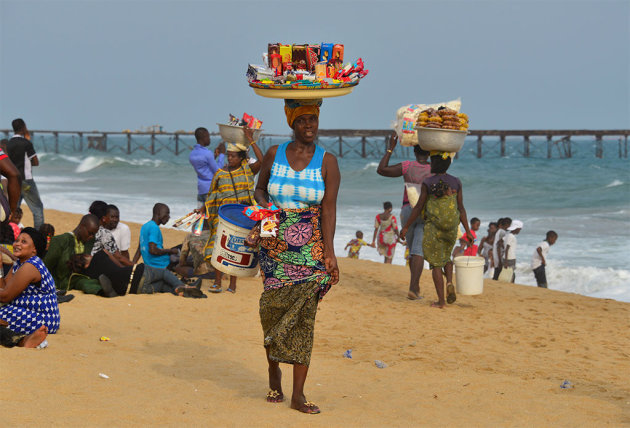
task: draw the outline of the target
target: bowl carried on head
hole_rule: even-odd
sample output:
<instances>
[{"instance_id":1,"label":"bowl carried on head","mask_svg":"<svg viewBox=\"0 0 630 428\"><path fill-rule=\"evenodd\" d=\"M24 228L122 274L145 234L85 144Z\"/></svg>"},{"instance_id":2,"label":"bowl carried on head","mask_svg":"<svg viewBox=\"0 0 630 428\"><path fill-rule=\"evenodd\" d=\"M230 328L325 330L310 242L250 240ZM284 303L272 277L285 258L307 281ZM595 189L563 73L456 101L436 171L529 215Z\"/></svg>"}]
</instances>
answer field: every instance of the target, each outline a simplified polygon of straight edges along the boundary
<instances>
[{"instance_id":1,"label":"bowl carried on head","mask_svg":"<svg viewBox=\"0 0 630 428\"><path fill-rule=\"evenodd\" d=\"M424 150L429 151L452 152L459 152L463 146L468 131L420 127L416 127L419 146Z\"/></svg>"},{"instance_id":2,"label":"bowl carried on head","mask_svg":"<svg viewBox=\"0 0 630 428\"><path fill-rule=\"evenodd\" d=\"M216 123L219 128L219 132L223 140L228 143L238 144L249 145L249 141L246 139L244 131L245 127L233 125ZM258 141L263 130L261 129L253 129L253 140Z\"/></svg>"}]
</instances>

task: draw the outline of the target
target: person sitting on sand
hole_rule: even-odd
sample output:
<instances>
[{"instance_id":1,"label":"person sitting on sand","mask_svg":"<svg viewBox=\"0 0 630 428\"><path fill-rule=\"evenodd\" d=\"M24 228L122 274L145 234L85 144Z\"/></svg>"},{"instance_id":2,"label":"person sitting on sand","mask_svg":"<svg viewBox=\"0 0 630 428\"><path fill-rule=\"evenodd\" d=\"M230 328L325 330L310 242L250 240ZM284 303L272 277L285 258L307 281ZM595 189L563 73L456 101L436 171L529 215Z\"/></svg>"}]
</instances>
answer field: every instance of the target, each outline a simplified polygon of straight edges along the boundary
<instances>
[{"instance_id":1,"label":"person sitting on sand","mask_svg":"<svg viewBox=\"0 0 630 428\"><path fill-rule=\"evenodd\" d=\"M383 203L384 211L375 217L375 221L373 239L371 246L375 246L377 242L377 248L380 255L384 256L384 264L391 264L394 256L396 245L399 240L399 232L396 218L392 213L393 207L391 202L388 201Z\"/></svg>"},{"instance_id":2,"label":"person sitting on sand","mask_svg":"<svg viewBox=\"0 0 630 428\"><path fill-rule=\"evenodd\" d=\"M551 230L546 233L546 238L537 247L533 254L531 266L537 282L537 286L543 288L547 288L547 283L545 267L546 268L547 255L551 246L557 241L558 235L555 231Z\"/></svg>"},{"instance_id":3,"label":"person sitting on sand","mask_svg":"<svg viewBox=\"0 0 630 428\"><path fill-rule=\"evenodd\" d=\"M121 254L127 259L131 260L129 251L131 240L131 232L128 226L120 221L120 212L117 206L111 204L106 207L104 222L104 227L109 230L110 230L115 240L117 246Z\"/></svg>"},{"instance_id":4,"label":"person sitting on sand","mask_svg":"<svg viewBox=\"0 0 630 428\"><path fill-rule=\"evenodd\" d=\"M99 226L99 222L97 217L91 214L86 214L81 219L74 231L55 236L51 239L49 249L44 258L44 263L51 273L55 281L56 287L61 290L77 289L82 291L87 294L97 294L102 290L98 281L75 275L74 276L68 264L72 256L76 254L90 254L94 243L94 237L98 231Z\"/></svg>"},{"instance_id":5,"label":"person sitting on sand","mask_svg":"<svg viewBox=\"0 0 630 428\"><path fill-rule=\"evenodd\" d=\"M14 234L14 238L16 240L24 226L20 223L23 216L23 210L18 206L15 211L12 212L9 218L9 224L13 230Z\"/></svg>"},{"instance_id":6,"label":"person sitting on sand","mask_svg":"<svg viewBox=\"0 0 630 428\"><path fill-rule=\"evenodd\" d=\"M201 279L189 286L184 285L173 273L165 269L152 267L142 263L132 266L126 266L119 263L116 258L104 249L91 256L85 254L75 255L70 263L74 272L88 276L99 281L103 289L104 297L111 297L122 296L126 294L139 294L170 293L185 297L203 298L207 297L200 289Z\"/></svg>"},{"instance_id":7,"label":"person sitting on sand","mask_svg":"<svg viewBox=\"0 0 630 428\"><path fill-rule=\"evenodd\" d=\"M347 244L344 249L345 250L349 248L348 253L348 258L358 259L360 250L362 246L369 246L374 247L374 244L369 244L363 240L363 236L364 236L362 231L357 231L355 235L357 238L350 240Z\"/></svg>"},{"instance_id":8,"label":"person sitting on sand","mask_svg":"<svg viewBox=\"0 0 630 428\"><path fill-rule=\"evenodd\" d=\"M160 203L156 203L153 208L153 216L151 220L146 223L141 227L139 243L133 259L133 264L137 263L141 255L145 265L166 269L169 265L171 260L170 255L179 254L179 249L175 248L171 248L167 249L163 248L163 237L161 232L159 226L167 223L170 218L170 209L166 204Z\"/></svg>"},{"instance_id":9,"label":"person sitting on sand","mask_svg":"<svg viewBox=\"0 0 630 428\"><path fill-rule=\"evenodd\" d=\"M102 201L94 201L91 205L89 211L90 213L95 215L99 220L99 229L95 237L95 242L91 252L91 256L104 249L111 254L123 265L132 266L133 264L130 260L121 254L113 234L109 229L105 227L108 223L110 219L106 217L108 204Z\"/></svg>"},{"instance_id":10,"label":"person sitting on sand","mask_svg":"<svg viewBox=\"0 0 630 428\"><path fill-rule=\"evenodd\" d=\"M179 261L173 270L184 278L191 278L197 276L205 278L214 278L213 269L208 261L205 260L204 249L210 236L209 224L203 218L199 220L203 223L201 234L197 235L192 232L185 237L182 244Z\"/></svg>"},{"instance_id":11,"label":"person sitting on sand","mask_svg":"<svg viewBox=\"0 0 630 428\"><path fill-rule=\"evenodd\" d=\"M425 259L429 262L438 298L438 301L431 304L432 307L444 308L446 303L452 304L456 299L455 289L452 283L453 265L451 258L451 253L457 237L458 223L462 224L469 242L473 240L468 223L466 211L463 202L463 188L461 182L458 178L446 173L451 163L450 153L431 152L431 171L434 175L425 179L422 185L420 197L401 232L401 237L405 237L409 228L413 224L417 217L423 213L425 220L423 243L423 252ZM443 270L447 280L447 298L445 302L444 291Z\"/></svg>"},{"instance_id":12,"label":"person sitting on sand","mask_svg":"<svg viewBox=\"0 0 630 428\"><path fill-rule=\"evenodd\" d=\"M38 348L45 341L48 331L47 327L43 325L32 333L28 335L17 333L6 327L7 323L0 320L0 346L11 348L15 346L29 348Z\"/></svg>"},{"instance_id":13,"label":"person sitting on sand","mask_svg":"<svg viewBox=\"0 0 630 428\"><path fill-rule=\"evenodd\" d=\"M55 334L59 328L60 317L55 285L53 277L40 258L45 254L46 241L44 236L34 228L28 227L23 230L16 240L13 247L14 254L17 260L6 278L0 278L0 302L4 304L0 309L0 318L12 332L30 336L43 326L47 328L46 333Z\"/></svg>"},{"instance_id":14,"label":"person sitting on sand","mask_svg":"<svg viewBox=\"0 0 630 428\"><path fill-rule=\"evenodd\" d=\"M503 268L511 268L513 272L510 282L513 283L515 282L515 275L514 270L516 266L516 252L517 242L516 235L518 235L522 229L523 223L519 220L514 220L511 224L507 231L508 232L503 239L505 247L502 264Z\"/></svg>"},{"instance_id":15,"label":"person sitting on sand","mask_svg":"<svg viewBox=\"0 0 630 428\"><path fill-rule=\"evenodd\" d=\"M50 242L55 235L55 229L53 225L47 223L43 223L39 228L39 232L43 234L46 238L47 242L46 250L48 251L50 244Z\"/></svg>"}]
</instances>

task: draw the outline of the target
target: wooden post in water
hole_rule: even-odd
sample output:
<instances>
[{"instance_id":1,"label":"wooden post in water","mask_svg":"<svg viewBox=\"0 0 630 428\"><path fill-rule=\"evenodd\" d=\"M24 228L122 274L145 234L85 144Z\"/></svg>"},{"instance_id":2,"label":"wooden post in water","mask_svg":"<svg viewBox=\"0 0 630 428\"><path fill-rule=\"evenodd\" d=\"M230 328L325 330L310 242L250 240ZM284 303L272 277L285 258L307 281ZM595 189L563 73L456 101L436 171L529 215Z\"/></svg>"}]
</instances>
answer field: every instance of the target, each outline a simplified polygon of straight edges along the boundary
<instances>
[{"instance_id":1,"label":"wooden post in water","mask_svg":"<svg viewBox=\"0 0 630 428\"><path fill-rule=\"evenodd\" d=\"M362 155L361 153L362 158L366 158L366 138L364 135L361 140L361 149Z\"/></svg>"},{"instance_id":2,"label":"wooden post in water","mask_svg":"<svg viewBox=\"0 0 630 428\"><path fill-rule=\"evenodd\" d=\"M478 135L477 138L477 158L482 158L482 144L483 144L481 135Z\"/></svg>"},{"instance_id":3,"label":"wooden post in water","mask_svg":"<svg viewBox=\"0 0 630 428\"><path fill-rule=\"evenodd\" d=\"M176 133L175 136L175 155L178 155L179 153L179 134Z\"/></svg>"},{"instance_id":4,"label":"wooden post in water","mask_svg":"<svg viewBox=\"0 0 630 428\"><path fill-rule=\"evenodd\" d=\"M551 135L547 135L547 158L550 159L552 158L552 137Z\"/></svg>"},{"instance_id":5,"label":"wooden post in water","mask_svg":"<svg viewBox=\"0 0 630 428\"><path fill-rule=\"evenodd\" d=\"M83 150L83 133L81 132L78 133L79 137L79 149L81 153Z\"/></svg>"},{"instance_id":6,"label":"wooden post in water","mask_svg":"<svg viewBox=\"0 0 630 428\"><path fill-rule=\"evenodd\" d=\"M627 134L624 138L624 158L627 158L628 156L628 138Z\"/></svg>"},{"instance_id":7,"label":"wooden post in water","mask_svg":"<svg viewBox=\"0 0 630 428\"><path fill-rule=\"evenodd\" d=\"M153 132L151 135L151 154L154 155L155 153L155 135Z\"/></svg>"},{"instance_id":8,"label":"wooden post in water","mask_svg":"<svg viewBox=\"0 0 630 428\"><path fill-rule=\"evenodd\" d=\"M103 137L102 150L105 152L107 152L107 133L103 133Z\"/></svg>"},{"instance_id":9,"label":"wooden post in water","mask_svg":"<svg viewBox=\"0 0 630 428\"><path fill-rule=\"evenodd\" d=\"M506 147L506 138L504 134L503 133L500 137L500 143L501 157L505 157Z\"/></svg>"},{"instance_id":10,"label":"wooden post in water","mask_svg":"<svg viewBox=\"0 0 630 428\"><path fill-rule=\"evenodd\" d=\"M55 143L55 153L59 153L59 143L58 132L54 132L53 135L54 135Z\"/></svg>"},{"instance_id":11,"label":"wooden post in water","mask_svg":"<svg viewBox=\"0 0 630 428\"><path fill-rule=\"evenodd\" d=\"M525 135L524 138L524 155L525 157L529 157L530 155L530 139L529 135Z\"/></svg>"},{"instance_id":12,"label":"wooden post in water","mask_svg":"<svg viewBox=\"0 0 630 428\"><path fill-rule=\"evenodd\" d=\"M339 157L342 158L343 156L343 140L341 136L338 137L339 151Z\"/></svg>"},{"instance_id":13,"label":"wooden post in water","mask_svg":"<svg viewBox=\"0 0 630 428\"><path fill-rule=\"evenodd\" d=\"M602 137L601 135L597 135L596 138L596 152L595 154L597 158L602 158L603 156L603 146Z\"/></svg>"},{"instance_id":14,"label":"wooden post in water","mask_svg":"<svg viewBox=\"0 0 630 428\"><path fill-rule=\"evenodd\" d=\"M131 154L131 135L128 131L127 136L127 154Z\"/></svg>"}]
</instances>

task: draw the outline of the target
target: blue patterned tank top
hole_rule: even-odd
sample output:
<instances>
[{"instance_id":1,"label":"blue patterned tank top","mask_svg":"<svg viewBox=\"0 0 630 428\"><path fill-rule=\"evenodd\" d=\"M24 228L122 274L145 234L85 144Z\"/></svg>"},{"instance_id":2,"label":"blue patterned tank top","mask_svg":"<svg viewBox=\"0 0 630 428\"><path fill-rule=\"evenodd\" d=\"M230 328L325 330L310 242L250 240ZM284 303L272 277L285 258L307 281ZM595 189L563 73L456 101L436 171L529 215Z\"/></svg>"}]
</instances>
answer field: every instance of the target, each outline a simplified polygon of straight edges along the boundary
<instances>
[{"instance_id":1,"label":"blue patterned tank top","mask_svg":"<svg viewBox=\"0 0 630 428\"><path fill-rule=\"evenodd\" d=\"M306 168L298 172L291 168L286 156L286 150L291 140L278 147L271 170L268 187L268 193L273 203L278 207L284 209L300 209L321 204L324 194L325 186L322 174L322 166L325 150L317 145L311 161Z\"/></svg>"}]
</instances>

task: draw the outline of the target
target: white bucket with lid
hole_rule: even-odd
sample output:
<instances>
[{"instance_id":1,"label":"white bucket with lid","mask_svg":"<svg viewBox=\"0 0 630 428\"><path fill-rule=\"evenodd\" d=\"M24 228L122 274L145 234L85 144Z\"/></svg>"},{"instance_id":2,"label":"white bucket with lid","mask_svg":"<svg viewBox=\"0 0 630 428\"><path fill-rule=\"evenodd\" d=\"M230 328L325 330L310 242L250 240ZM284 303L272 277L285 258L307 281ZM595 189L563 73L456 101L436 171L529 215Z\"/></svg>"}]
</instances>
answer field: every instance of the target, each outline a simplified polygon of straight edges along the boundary
<instances>
[{"instance_id":1,"label":"white bucket with lid","mask_svg":"<svg viewBox=\"0 0 630 428\"><path fill-rule=\"evenodd\" d=\"M467 256L454 257L454 261L456 272L456 290L458 294L465 295L475 295L482 294L483 290L483 271L485 260L483 257Z\"/></svg>"},{"instance_id":2,"label":"white bucket with lid","mask_svg":"<svg viewBox=\"0 0 630 428\"><path fill-rule=\"evenodd\" d=\"M211 261L212 266L221 272L239 277L248 277L255 276L258 271L258 253L256 249L245 245L245 240L256 222L250 219L243 214L243 209L247 206L242 204L227 204L220 207L218 212L219 220L217 227L216 236Z\"/></svg>"}]
</instances>

